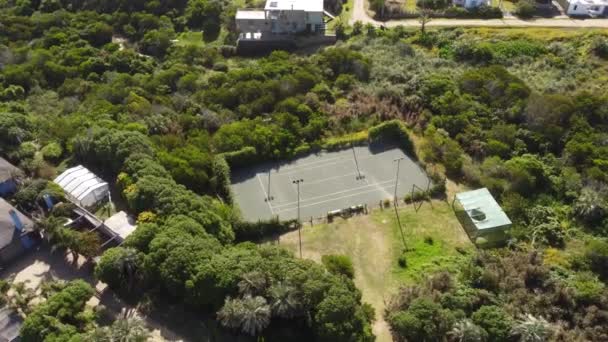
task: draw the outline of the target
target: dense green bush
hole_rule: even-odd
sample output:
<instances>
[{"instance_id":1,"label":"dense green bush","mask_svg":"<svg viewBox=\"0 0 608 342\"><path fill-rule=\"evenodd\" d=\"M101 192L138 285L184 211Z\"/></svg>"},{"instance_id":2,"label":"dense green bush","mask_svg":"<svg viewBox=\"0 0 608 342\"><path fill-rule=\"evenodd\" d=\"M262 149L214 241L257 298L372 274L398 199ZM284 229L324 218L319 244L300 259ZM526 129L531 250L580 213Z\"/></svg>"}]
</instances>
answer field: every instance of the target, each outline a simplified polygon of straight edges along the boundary
<instances>
[{"instance_id":1,"label":"dense green bush","mask_svg":"<svg viewBox=\"0 0 608 342\"><path fill-rule=\"evenodd\" d=\"M281 221L277 218L274 218L269 220L253 222L247 222L243 221L237 222L232 226L235 233L235 237L236 241L259 241L265 238L282 234L294 230L298 228L298 224L297 220Z\"/></svg>"},{"instance_id":2,"label":"dense green bush","mask_svg":"<svg viewBox=\"0 0 608 342\"><path fill-rule=\"evenodd\" d=\"M369 129L369 139L371 143L380 142L396 143L401 148L412 158L417 159L413 144L410 138L404 123L398 120L391 120L373 127Z\"/></svg>"},{"instance_id":3,"label":"dense green bush","mask_svg":"<svg viewBox=\"0 0 608 342\"><path fill-rule=\"evenodd\" d=\"M344 255L323 255L321 260L324 266L327 268L329 272L336 275L340 275L345 276L350 279L354 279L355 273L354 268L352 262L348 256Z\"/></svg>"}]
</instances>

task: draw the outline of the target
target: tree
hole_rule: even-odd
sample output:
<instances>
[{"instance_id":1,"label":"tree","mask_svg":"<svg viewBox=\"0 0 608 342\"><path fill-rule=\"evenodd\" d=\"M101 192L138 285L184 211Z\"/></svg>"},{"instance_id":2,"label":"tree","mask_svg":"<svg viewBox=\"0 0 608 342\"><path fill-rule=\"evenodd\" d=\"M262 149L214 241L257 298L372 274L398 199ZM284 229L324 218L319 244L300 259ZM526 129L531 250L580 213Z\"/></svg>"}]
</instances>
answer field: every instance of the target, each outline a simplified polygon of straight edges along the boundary
<instances>
[{"instance_id":1,"label":"tree","mask_svg":"<svg viewBox=\"0 0 608 342\"><path fill-rule=\"evenodd\" d=\"M286 284L281 282L270 287L269 294L271 309L274 316L290 319L302 313L302 305L295 288Z\"/></svg>"},{"instance_id":2,"label":"tree","mask_svg":"<svg viewBox=\"0 0 608 342\"><path fill-rule=\"evenodd\" d=\"M485 330L488 334L490 341L509 341L512 325L512 319L501 307L495 306L481 306L471 317L473 322Z\"/></svg>"},{"instance_id":3,"label":"tree","mask_svg":"<svg viewBox=\"0 0 608 342\"><path fill-rule=\"evenodd\" d=\"M142 261L135 249L129 248L116 247L107 250L100 259L95 268L95 276L116 291L131 295L140 283L142 279Z\"/></svg>"},{"instance_id":4,"label":"tree","mask_svg":"<svg viewBox=\"0 0 608 342\"><path fill-rule=\"evenodd\" d=\"M146 328L142 319L135 315L135 311L129 310L124 310L110 326L104 327L99 327L88 332L85 336L85 340L100 342L144 342L149 341L150 333Z\"/></svg>"},{"instance_id":5,"label":"tree","mask_svg":"<svg viewBox=\"0 0 608 342\"><path fill-rule=\"evenodd\" d=\"M93 296L94 292L93 288L88 284L81 280L76 280L67 284L64 289L50 297L46 302L39 304L25 320L21 329L20 333L22 341L27 342L35 342L68 340L82 332L88 323L90 323L91 315L84 315L83 312L87 301Z\"/></svg>"},{"instance_id":6,"label":"tree","mask_svg":"<svg viewBox=\"0 0 608 342\"><path fill-rule=\"evenodd\" d=\"M514 323L511 331L512 335L517 336L519 342L542 342L550 340L551 336L553 333L553 327L542 317L538 318L530 314L526 314L520 319Z\"/></svg>"},{"instance_id":7,"label":"tree","mask_svg":"<svg viewBox=\"0 0 608 342\"><path fill-rule=\"evenodd\" d=\"M486 331L473 323L469 319L465 319L457 322L449 333L449 335L454 341L459 342L484 342L488 340L488 335Z\"/></svg>"},{"instance_id":8,"label":"tree","mask_svg":"<svg viewBox=\"0 0 608 342\"><path fill-rule=\"evenodd\" d=\"M233 329L238 329L252 336L257 336L269 325L270 321L271 310L266 301L263 297L252 297L248 295L241 299L235 299L227 298L223 307L218 313L218 318L223 326Z\"/></svg>"},{"instance_id":9,"label":"tree","mask_svg":"<svg viewBox=\"0 0 608 342\"><path fill-rule=\"evenodd\" d=\"M439 340L449 332L452 328L454 318L450 312L444 309L438 304L426 298L416 298L405 311L400 311L393 313L389 316L389 321L394 330L397 335L412 341Z\"/></svg>"},{"instance_id":10,"label":"tree","mask_svg":"<svg viewBox=\"0 0 608 342\"><path fill-rule=\"evenodd\" d=\"M522 0L517 2L516 8L514 12L516 15L522 18L529 18L533 17L536 12L536 5L534 1L532 0Z\"/></svg>"},{"instance_id":11,"label":"tree","mask_svg":"<svg viewBox=\"0 0 608 342\"><path fill-rule=\"evenodd\" d=\"M334 285L328 291L324 298L316 307L315 322L315 330L318 337L321 341L373 341L374 337L371 331L370 318L364 310L359 304L358 291L349 288L343 285Z\"/></svg>"}]
</instances>

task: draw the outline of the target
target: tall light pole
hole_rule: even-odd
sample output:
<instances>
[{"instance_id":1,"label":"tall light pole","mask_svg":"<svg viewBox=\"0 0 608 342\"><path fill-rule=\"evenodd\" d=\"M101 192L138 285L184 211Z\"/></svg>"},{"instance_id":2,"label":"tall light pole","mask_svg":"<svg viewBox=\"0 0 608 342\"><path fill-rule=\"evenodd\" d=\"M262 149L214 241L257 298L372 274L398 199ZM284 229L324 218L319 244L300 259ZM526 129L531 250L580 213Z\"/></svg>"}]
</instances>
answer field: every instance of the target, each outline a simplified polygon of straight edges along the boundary
<instances>
[{"instance_id":1,"label":"tall light pole","mask_svg":"<svg viewBox=\"0 0 608 342\"><path fill-rule=\"evenodd\" d=\"M403 244L405 249L407 248L406 245L405 239L402 226L398 212L397 207L397 203L398 199L397 194L398 183L400 167L400 162L405 159L402 157L394 160L397 164L397 168L395 181L394 198L394 208L396 216L396 219L399 226L399 228L401 235Z\"/></svg>"},{"instance_id":2,"label":"tall light pole","mask_svg":"<svg viewBox=\"0 0 608 342\"><path fill-rule=\"evenodd\" d=\"M397 168L395 181L394 194L394 199L395 203L396 203L398 199L397 197L398 179L399 179L400 163L403 159L404 161L404 157L400 157L402 158L393 159L395 160L393 161L397 163Z\"/></svg>"},{"instance_id":3,"label":"tall light pole","mask_svg":"<svg viewBox=\"0 0 608 342\"><path fill-rule=\"evenodd\" d=\"M300 184L304 182L304 180L303 179L300 179L292 181L293 184L296 184L297 188L297 194L298 198L297 205L297 214L298 228L299 244L299 248L300 258L302 258L302 246L301 231L302 223L301 225L300 212Z\"/></svg>"},{"instance_id":4,"label":"tall light pole","mask_svg":"<svg viewBox=\"0 0 608 342\"><path fill-rule=\"evenodd\" d=\"M267 191L267 195L268 197L264 200L267 202L269 202L273 200L275 198L271 195L270 191L271 179L271 170L269 170L268 173L268 178Z\"/></svg>"},{"instance_id":5,"label":"tall light pole","mask_svg":"<svg viewBox=\"0 0 608 342\"><path fill-rule=\"evenodd\" d=\"M353 152L354 159L357 170L358 175L356 178L357 180L361 180L365 178L365 176L361 174L359 167L359 166L355 150L354 146L355 145L351 143L351 147Z\"/></svg>"}]
</instances>

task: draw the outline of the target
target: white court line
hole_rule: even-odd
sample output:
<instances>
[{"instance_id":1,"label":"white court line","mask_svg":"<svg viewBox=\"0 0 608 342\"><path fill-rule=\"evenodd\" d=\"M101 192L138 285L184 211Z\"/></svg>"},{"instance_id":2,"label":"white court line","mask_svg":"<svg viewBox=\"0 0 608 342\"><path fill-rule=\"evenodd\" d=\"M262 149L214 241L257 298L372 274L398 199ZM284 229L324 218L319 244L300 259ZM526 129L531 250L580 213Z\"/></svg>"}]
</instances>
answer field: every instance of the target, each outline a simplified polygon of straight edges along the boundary
<instances>
[{"instance_id":1,"label":"white court line","mask_svg":"<svg viewBox=\"0 0 608 342\"><path fill-rule=\"evenodd\" d=\"M347 157L342 156L340 157L335 157L321 160L317 161L294 166L290 167L280 167L278 171L275 172L278 172L287 171L304 167L321 163L326 163L326 162L338 159L344 159ZM321 158L323 157L318 157Z\"/></svg>"},{"instance_id":2,"label":"white court line","mask_svg":"<svg viewBox=\"0 0 608 342\"><path fill-rule=\"evenodd\" d=\"M327 197L338 195L340 194L349 192L363 189L391 182L394 182L394 179L384 181L375 183L349 189L328 194L313 197L302 199L301 197L301 202L305 202L322 198ZM293 202L285 203L272 207L276 209L283 207L295 204L297 204L297 201Z\"/></svg>"},{"instance_id":3,"label":"white court line","mask_svg":"<svg viewBox=\"0 0 608 342\"><path fill-rule=\"evenodd\" d=\"M317 205L342 199L362 195L376 191L380 191L388 189L392 187L392 185L386 185L388 186L379 187L369 190L353 194L343 196L330 199L313 203L306 204L304 205L300 205L300 208L308 207ZM277 211L276 214L280 214L280 213L288 211L297 209L297 206L295 207L284 208Z\"/></svg>"},{"instance_id":4,"label":"white court line","mask_svg":"<svg viewBox=\"0 0 608 342\"><path fill-rule=\"evenodd\" d=\"M343 157L345 158L341 158L342 160L338 162L328 163L320 165L302 169L302 170L291 171L284 174L291 174L303 171L306 171L319 168L328 166L343 163L341 162L355 161L351 158ZM385 152L374 155L373 155L366 157L358 158L359 162L360 161L371 159L378 158ZM407 155L405 156L409 158ZM391 152L393 151L388 151Z\"/></svg>"},{"instance_id":5,"label":"white court line","mask_svg":"<svg viewBox=\"0 0 608 342\"><path fill-rule=\"evenodd\" d=\"M270 198L269 197L264 188L263 183L258 173L256 176L258 180L264 194L266 203L268 204L270 210L272 215L274 216L275 214L272 205L271 205L269 200L266 200Z\"/></svg>"},{"instance_id":6,"label":"white court line","mask_svg":"<svg viewBox=\"0 0 608 342\"><path fill-rule=\"evenodd\" d=\"M333 177L331 177L319 180L320 181L311 182L307 182L306 185L317 184L326 182L332 180L336 179L341 178L347 177L353 175L357 175L356 171L355 173L351 173Z\"/></svg>"}]
</instances>

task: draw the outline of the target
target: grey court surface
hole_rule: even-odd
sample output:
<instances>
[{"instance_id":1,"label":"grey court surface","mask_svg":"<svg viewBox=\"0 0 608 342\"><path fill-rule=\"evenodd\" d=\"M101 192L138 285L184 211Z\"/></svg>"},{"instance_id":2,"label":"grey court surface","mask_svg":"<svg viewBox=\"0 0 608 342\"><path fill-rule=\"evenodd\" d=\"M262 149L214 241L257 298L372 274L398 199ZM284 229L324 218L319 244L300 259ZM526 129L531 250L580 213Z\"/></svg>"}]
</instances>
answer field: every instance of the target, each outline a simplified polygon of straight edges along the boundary
<instances>
[{"instance_id":1,"label":"grey court surface","mask_svg":"<svg viewBox=\"0 0 608 342\"><path fill-rule=\"evenodd\" d=\"M424 170L400 149L386 146L363 146L334 152L325 152L311 155L286 163L261 164L247 169L233 170L232 187L238 205L245 220L254 221L271 218L277 216L282 220L297 218L298 198L296 180L304 180L300 185L300 201L301 219L305 221L326 216L328 211L341 209L360 204L377 205L381 200L393 198L397 165L394 159L401 158L397 193L400 198L411 191L413 183L426 190L429 180ZM359 180L355 158L355 154L359 165L359 169L364 178Z\"/></svg>"}]
</instances>

